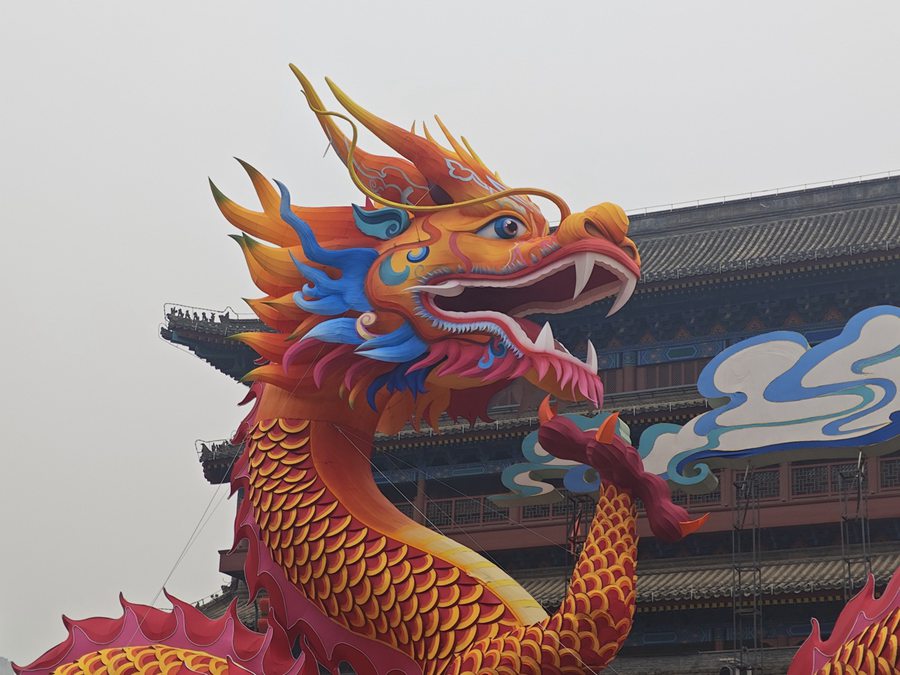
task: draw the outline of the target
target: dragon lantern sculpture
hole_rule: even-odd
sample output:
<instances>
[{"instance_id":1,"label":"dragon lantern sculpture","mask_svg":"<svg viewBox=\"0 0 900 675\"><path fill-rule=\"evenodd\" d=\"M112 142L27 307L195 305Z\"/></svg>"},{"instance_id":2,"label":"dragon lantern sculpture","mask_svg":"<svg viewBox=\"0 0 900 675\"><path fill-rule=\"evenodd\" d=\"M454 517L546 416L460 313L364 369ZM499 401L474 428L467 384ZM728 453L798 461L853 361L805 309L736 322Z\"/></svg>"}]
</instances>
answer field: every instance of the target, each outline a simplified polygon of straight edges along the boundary
<instances>
[{"instance_id":1,"label":"dragon lantern sculpture","mask_svg":"<svg viewBox=\"0 0 900 675\"><path fill-rule=\"evenodd\" d=\"M592 465L603 478L594 520L560 608L551 616L510 577L481 555L403 516L376 488L371 463L373 437L426 421L436 428L441 413L473 420L484 413L491 395L521 376L556 398L601 404L603 389L592 344L586 344L583 361L527 316L566 313L614 295L613 312L629 299L640 274L640 255L628 235L628 219L619 207L606 202L575 214L553 193L533 188L508 188L462 137L459 141L437 120L450 147L440 145L428 131L404 130L361 108L329 80L330 89L351 116L327 110L308 79L292 65L308 103L357 187L368 196L365 206L315 208L292 205L288 189L243 163L259 198L262 211L243 208L212 187L220 211L243 234L237 235L254 283L266 296L248 303L270 330L236 336L260 354L260 366L247 375L253 407L237 434L244 449L232 472L232 490L242 492L234 538L249 541L245 574L252 593L265 588L273 606L265 635L242 627L234 611L215 621L174 598L171 612L124 602L122 618L67 622L69 638L19 673L253 673L270 675L336 673L344 661L361 675L460 675L464 673L590 673L609 665L629 633L635 605L635 498L643 500L654 534L672 542L701 525L672 503L664 480L643 470L639 453L615 434L613 417L595 433L583 431L543 403L539 443L554 455ZM402 157L378 156L356 147L358 121ZM547 198L561 210L560 227L552 230L531 196ZM341 132L336 117L351 123L351 137Z\"/></svg>"}]
</instances>

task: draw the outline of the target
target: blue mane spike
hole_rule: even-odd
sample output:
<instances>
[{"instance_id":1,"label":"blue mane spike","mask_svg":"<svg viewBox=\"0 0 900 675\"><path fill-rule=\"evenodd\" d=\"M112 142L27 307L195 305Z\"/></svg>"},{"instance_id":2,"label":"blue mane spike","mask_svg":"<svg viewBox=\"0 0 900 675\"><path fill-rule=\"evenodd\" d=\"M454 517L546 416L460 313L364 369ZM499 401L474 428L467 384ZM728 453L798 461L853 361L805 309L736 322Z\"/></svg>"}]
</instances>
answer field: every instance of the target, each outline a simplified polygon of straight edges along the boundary
<instances>
[{"instance_id":1,"label":"blue mane spike","mask_svg":"<svg viewBox=\"0 0 900 675\"><path fill-rule=\"evenodd\" d=\"M352 248L330 251L319 244L311 227L293 212L290 205L290 192L281 182L275 181L281 193L280 216L298 235L304 254L309 261L336 269L340 274L338 279L333 278L326 272L303 262L291 255L293 261L298 270L310 283L305 285L302 291L294 294L294 302L304 310L318 315L332 316L351 310L364 312L373 310L364 291L365 279L378 255L374 248Z\"/></svg>"}]
</instances>

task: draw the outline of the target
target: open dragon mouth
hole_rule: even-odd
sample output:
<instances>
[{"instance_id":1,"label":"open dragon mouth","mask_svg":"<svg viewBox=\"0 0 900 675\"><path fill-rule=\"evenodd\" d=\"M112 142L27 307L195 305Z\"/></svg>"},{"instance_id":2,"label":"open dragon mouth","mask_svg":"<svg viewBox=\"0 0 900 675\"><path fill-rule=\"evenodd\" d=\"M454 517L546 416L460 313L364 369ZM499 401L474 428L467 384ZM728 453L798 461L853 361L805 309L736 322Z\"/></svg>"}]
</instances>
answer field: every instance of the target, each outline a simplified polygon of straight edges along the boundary
<instances>
[{"instance_id":1,"label":"open dragon mouth","mask_svg":"<svg viewBox=\"0 0 900 675\"><path fill-rule=\"evenodd\" d=\"M588 341L586 363L574 357L564 345L555 339L548 322L542 327L524 317L534 314L557 314L573 311L608 297L616 296L608 316L619 310L633 294L638 277L637 266L617 250L609 253L588 250L548 256L539 266L528 266L513 274L473 274L457 278L443 277L430 284L412 287L412 291L417 292L423 311L432 321L454 332L491 332L497 334L506 345L520 355L525 354L535 359L541 379L546 372L545 362L564 374L574 365L581 372L596 377L598 362L594 346Z\"/></svg>"}]
</instances>

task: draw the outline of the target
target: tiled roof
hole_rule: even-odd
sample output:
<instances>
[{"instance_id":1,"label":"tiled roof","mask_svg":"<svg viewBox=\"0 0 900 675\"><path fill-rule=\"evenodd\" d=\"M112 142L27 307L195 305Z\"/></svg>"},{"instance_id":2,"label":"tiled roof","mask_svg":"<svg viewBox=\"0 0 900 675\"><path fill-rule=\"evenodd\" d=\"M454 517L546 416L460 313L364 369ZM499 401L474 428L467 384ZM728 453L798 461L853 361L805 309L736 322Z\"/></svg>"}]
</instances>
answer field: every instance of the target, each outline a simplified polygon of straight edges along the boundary
<instances>
[{"instance_id":1,"label":"tiled roof","mask_svg":"<svg viewBox=\"0 0 900 675\"><path fill-rule=\"evenodd\" d=\"M219 595L197 606L203 614L214 619L224 615L233 600L237 599L237 614L242 623L251 627L255 626L257 615L257 609L253 602L249 602L247 586L241 581L236 589L226 589Z\"/></svg>"},{"instance_id":2,"label":"tiled roof","mask_svg":"<svg viewBox=\"0 0 900 675\"><path fill-rule=\"evenodd\" d=\"M774 266L786 263L900 249L900 176L775 194L771 194L631 216L631 235L640 248L643 264L643 281L648 282L678 279L730 271Z\"/></svg>"},{"instance_id":3,"label":"tiled roof","mask_svg":"<svg viewBox=\"0 0 900 675\"><path fill-rule=\"evenodd\" d=\"M664 569L638 569L637 600L642 603L731 597L732 567L728 562L705 566L696 562L689 568L678 569L675 565L691 562L687 559L670 561ZM842 589L846 563L840 558L809 558L767 562L761 565L761 577L764 595L794 594ZM562 570L552 570L538 576L522 576L517 579L537 601L546 606L558 604L563 598L567 583ZM872 571L878 584L883 585L900 565L900 552L872 555Z\"/></svg>"}]
</instances>

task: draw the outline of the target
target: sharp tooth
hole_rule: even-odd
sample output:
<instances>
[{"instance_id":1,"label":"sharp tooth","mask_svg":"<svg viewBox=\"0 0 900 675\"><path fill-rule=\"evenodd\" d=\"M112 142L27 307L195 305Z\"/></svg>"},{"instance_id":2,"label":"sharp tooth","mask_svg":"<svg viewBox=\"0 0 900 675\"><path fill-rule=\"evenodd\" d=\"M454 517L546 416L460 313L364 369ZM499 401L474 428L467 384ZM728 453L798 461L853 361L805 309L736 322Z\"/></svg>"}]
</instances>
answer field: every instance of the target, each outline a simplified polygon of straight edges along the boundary
<instances>
[{"instance_id":1,"label":"sharp tooth","mask_svg":"<svg viewBox=\"0 0 900 675\"><path fill-rule=\"evenodd\" d=\"M615 301L607 314L607 317L611 316L617 312L623 306L627 303L634 291L636 283L636 279L629 277L622 288L619 292Z\"/></svg>"},{"instance_id":2,"label":"sharp tooth","mask_svg":"<svg viewBox=\"0 0 900 675\"><path fill-rule=\"evenodd\" d=\"M553 352L555 349L554 342L554 338L550 324L546 321L534 343L538 350L548 352Z\"/></svg>"},{"instance_id":3,"label":"sharp tooth","mask_svg":"<svg viewBox=\"0 0 900 675\"><path fill-rule=\"evenodd\" d=\"M594 262L592 257L588 253L583 253L575 256L574 264L576 277L573 295L573 299L577 298L584 289L590 278L594 267Z\"/></svg>"},{"instance_id":4,"label":"sharp tooth","mask_svg":"<svg viewBox=\"0 0 900 675\"><path fill-rule=\"evenodd\" d=\"M438 285L425 285L411 286L406 290L413 291L426 292L435 295L445 296L449 297L456 296L463 292L464 286L454 281Z\"/></svg>"},{"instance_id":5,"label":"sharp tooth","mask_svg":"<svg viewBox=\"0 0 900 675\"><path fill-rule=\"evenodd\" d=\"M595 373L598 371L598 359L596 351L594 346L592 342L588 339L587 346L587 358L586 363L590 370Z\"/></svg>"}]
</instances>

